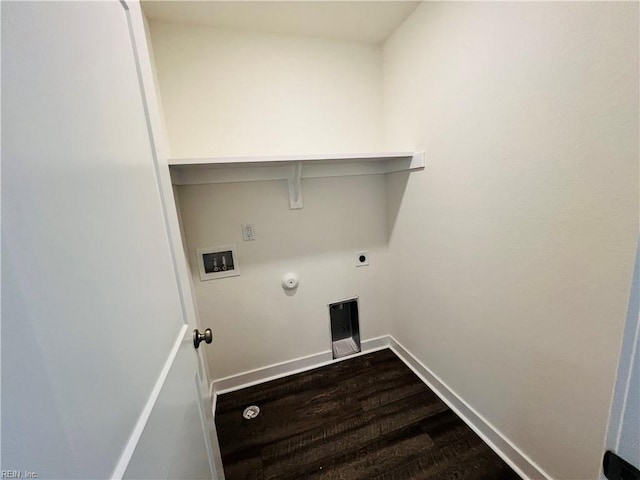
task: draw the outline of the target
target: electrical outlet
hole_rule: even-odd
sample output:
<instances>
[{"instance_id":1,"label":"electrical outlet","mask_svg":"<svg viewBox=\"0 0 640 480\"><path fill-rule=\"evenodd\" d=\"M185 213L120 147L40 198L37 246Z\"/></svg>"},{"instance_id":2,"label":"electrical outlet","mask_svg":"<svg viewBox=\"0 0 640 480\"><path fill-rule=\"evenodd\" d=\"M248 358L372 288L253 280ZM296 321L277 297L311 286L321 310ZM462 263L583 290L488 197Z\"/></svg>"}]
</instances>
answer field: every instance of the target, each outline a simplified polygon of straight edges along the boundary
<instances>
[{"instance_id":1,"label":"electrical outlet","mask_svg":"<svg viewBox=\"0 0 640 480\"><path fill-rule=\"evenodd\" d=\"M369 253L365 251L366 252L357 252L356 255L356 267L368 266L369 264Z\"/></svg>"},{"instance_id":2,"label":"electrical outlet","mask_svg":"<svg viewBox=\"0 0 640 480\"><path fill-rule=\"evenodd\" d=\"M255 240L255 230L253 225L251 224L243 224L242 227L242 232L243 240L246 241L251 241Z\"/></svg>"}]
</instances>

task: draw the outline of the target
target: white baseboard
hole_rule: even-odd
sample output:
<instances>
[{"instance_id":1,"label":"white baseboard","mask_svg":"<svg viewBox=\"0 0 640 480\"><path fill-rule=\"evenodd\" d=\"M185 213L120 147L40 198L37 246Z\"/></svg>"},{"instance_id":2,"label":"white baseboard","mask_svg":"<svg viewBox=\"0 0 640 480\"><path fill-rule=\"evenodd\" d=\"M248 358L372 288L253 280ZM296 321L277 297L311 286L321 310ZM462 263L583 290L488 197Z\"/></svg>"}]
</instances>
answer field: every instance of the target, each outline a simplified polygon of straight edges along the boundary
<instances>
[{"instance_id":1,"label":"white baseboard","mask_svg":"<svg viewBox=\"0 0 640 480\"><path fill-rule=\"evenodd\" d=\"M212 396L219 394L228 393L233 391L298 373L352 358L361 355L386 348L390 346L390 336L382 336L377 338L361 341L361 352L338 359L333 360L332 353L330 350L299 358L271 365L261 368L222 378L212 382Z\"/></svg>"},{"instance_id":2,"label":"white baseboard","mask_svg":"<svg viewBox=\"0 0 640 480\"><path fill-rule=\"evenodd\" d=\"M390 349L475 432L515 471L525 479L548 479L552 478L519 449L506 438L494 427L434 374L421 362L390 335Z\"/></svg>"},{"instance_id":3,"label":"white baseboard","mask_svg":"<svg viewBox=\"0 0 640 480\"><path fill-rule=\"evenodd\" d=\"M549 479L553 478L547 474L517 447L506 438L413 355L390 335L386 335L361 342L361 353L333 360L331 350L226 377L212 382L212 395L214 418L217 395L226 393L287 376L331 364L382 349L389 348L430 388L509 465L524 479Z\"/></svg>"}]
</instances>

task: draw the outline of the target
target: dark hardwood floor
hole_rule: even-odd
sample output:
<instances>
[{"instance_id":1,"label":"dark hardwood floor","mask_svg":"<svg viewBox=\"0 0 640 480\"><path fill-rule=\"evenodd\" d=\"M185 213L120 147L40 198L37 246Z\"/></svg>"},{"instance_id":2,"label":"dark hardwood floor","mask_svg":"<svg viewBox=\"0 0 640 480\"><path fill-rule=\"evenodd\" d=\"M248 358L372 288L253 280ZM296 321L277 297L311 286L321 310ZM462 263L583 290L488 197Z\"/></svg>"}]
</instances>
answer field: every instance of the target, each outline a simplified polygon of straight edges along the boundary
<instances>
[{"instance_id":1,"label":"dark hardwood floor","mask_svg":"<svg viewBox=\"0 0 640 480\"><path fill-rule=\"evenodd\" d=\"M447 479L486 479L503 480L520 478L401 361L387 349L350 359L327 366L219 396L216 409L216 424L227 480L253 479L258 480L319 479L366 480ZM242 417L243 408L254 404L260 406L261 414L251 421Z\"/></svg>"}]
</instances>

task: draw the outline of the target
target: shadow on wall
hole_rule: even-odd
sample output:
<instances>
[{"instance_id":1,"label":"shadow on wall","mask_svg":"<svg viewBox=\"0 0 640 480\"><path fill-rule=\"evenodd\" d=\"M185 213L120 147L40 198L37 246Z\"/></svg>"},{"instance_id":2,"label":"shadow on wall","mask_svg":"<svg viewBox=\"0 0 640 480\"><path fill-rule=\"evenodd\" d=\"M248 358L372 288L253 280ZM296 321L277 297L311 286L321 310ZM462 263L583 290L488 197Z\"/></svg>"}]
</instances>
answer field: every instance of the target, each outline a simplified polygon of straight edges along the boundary
<instances>
[{"instance_id":1,"label":"shadow on wall","mask_svg":"<svg viewBox=\"0 0 640 480\"><path fill-rule=\"evenodd\" d=\"M387 241L390 242L392 238L397 219L409 178L411 172L399 172L397 173L389 174L387 182L387 204L386 221Z\"/></svg>"}]
</instances>

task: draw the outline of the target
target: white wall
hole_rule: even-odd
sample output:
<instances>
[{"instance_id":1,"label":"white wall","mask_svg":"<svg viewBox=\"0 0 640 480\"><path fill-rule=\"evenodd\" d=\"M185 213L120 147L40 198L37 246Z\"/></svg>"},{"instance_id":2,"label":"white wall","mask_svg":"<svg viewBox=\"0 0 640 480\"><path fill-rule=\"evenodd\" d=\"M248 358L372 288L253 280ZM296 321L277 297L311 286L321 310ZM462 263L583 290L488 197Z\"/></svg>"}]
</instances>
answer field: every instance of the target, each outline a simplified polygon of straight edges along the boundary
<instances>
[{"instance_id":1,"label":"white wall","mask_svg":"<svg viewBox=\"0 0 640 480\"><path fill-rule=\"evenodd\" d=\"M597 477L627 302L638 221L638 4L616 3L423 3L380 50L373 46L308 38L238 32L152 22L151 29L173 156L248 155L376 150L383 129L386 149L426 149L428 169L420 174L394 174L386 181L381 177L304 180L305 210L289 211L285 182L179 187L192 269L196 247L238 243L242 276L207 282L194 278L202 326L214 328L217 341L210 360L213 377L217 378L328 349L327 302L355 294L362 295L363 339L390 332L502 433L556 479ZM297 296L287 297L278 285L282 273L295 269L303 278ZM353 251L371 249L372 267L353 268ZM252 243L241 242L240 223L255 223L258 239ZM334 218L342 227L328 231L323 224Z\"/></svg>"},{"instance_id":2,"label":"white wall","mask_svg":"<svg viewBox=\"0 0 640 480\"><path fill-rule=\"evenodd\" d=\"M407 288L393 290L391 297L402 314L394 316L393 335L472 406L552 476L559 479L597 478L628 296L638 222L638 3L449 3L431 2L422 4L384 45L384 118L388 142L427 149L429 162L424 175L394 175L390 180L390 255L398 261L393 273L407 279Z\"/></svg>"},{"instance_id":3,"label":"white wall","mask_svg":"<svg viewBox=\"0 0 640 480\"><path fill-rule=\"evenodd\" d=\"M210 371L215 379L280 362L330 350L329 303L356 295L360 296L360 332L363 340L388 333L388 313L386 253L387 246L385 176L366 176L303 180L305 206L303 210L289 210L288 189L285 181L188 186L178 187L179 199L202 328L211 327L214 333L214 344L208 349ZM232 243L237 245L241 276L200 282L195 257L195 249ZM282 275L289 271L297 272L300 277L300 285L294 296L287 296L280 284ZM244 222L255 225L256 240L249 242L242 241L241 226ZM364 250L370 251L370 266L355 268L355 253Z\"/></svg>"},{"instance_id":4,"label":"white wall","mask_svg":"<svg viewBox=\"0 0 640 480\"><path fill-rule=\"evenodd\" d=\"M151 20L151 33L172 154L180 157L359 152L373 151L379 148L382 135L382 57L380 47L368 44L303 37L218 29Z\"/></svg>"},{"instance_id":5,"label":"white wall","mask_svg":"<svg viewBox=\"0 0 640 480\"><path fill-rule=\"evenodd\" d=\"M305 208L299 211L289 211L287 182L271 182L183 187L178 188L184 232L191 264L201 328L212 327L216 345L207 351L213 379L331 349L327 303L354 295L361 296L361 333L363 340L387 333L385 292L382 266L386 251L385 180L380 176L368 177L303 180ZM151 20L150 27L156 66L172 157L258 155L377 151L382 143L382 54L380 46L335 40L218 29ZM195 248L237 243L242 275L201 283L195 261ZM280 286L281 276L292 269L301 275L301 285L295 297L287 297ZM253 243L241 242L241 223L254 223L258 237ZM355 251L371 250L372 266L355 269Z\"/></svg>"}]
</instances>

